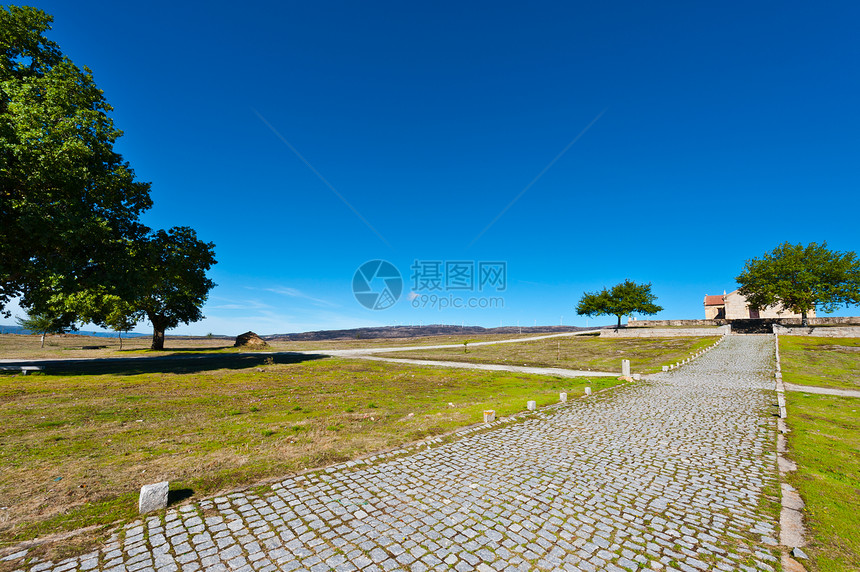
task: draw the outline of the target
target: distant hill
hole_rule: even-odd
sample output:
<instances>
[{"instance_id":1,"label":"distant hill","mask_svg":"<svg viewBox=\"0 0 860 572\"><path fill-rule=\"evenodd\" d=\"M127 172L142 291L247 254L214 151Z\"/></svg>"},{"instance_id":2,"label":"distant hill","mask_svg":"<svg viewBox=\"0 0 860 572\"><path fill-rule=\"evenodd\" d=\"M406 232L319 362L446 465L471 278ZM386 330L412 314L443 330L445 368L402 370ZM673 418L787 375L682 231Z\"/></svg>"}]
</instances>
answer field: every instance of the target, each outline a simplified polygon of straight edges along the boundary
<instances>
[{"instance_id":1,"label":"distant hill","mask_svg":"<svg viewBox=\"0 0 860 572\"><path fill-rule=\"evenodd\" d=\"M528 335L572 332L598 329L572 326L549 326L523 327L511 326L492 328L486 328L478 326L465 326L443 325L412 326L388 326L384 327L318 331L284 334L277 334L262 336L265 340L280 341L309 341L353 339L398 338L407 338L433 336L458 335L519 334Z\"/></svg>"}]
</instances>

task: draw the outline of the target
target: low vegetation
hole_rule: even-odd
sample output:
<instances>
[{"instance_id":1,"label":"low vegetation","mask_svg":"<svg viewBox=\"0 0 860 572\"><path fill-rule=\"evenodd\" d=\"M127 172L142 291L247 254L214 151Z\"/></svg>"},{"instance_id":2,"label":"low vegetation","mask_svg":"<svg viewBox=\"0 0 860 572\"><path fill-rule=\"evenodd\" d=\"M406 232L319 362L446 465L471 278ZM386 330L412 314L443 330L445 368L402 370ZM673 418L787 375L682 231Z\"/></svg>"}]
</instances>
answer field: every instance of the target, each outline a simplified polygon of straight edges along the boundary
<instances>
[{"instance_id":1,"label":"low vegetation","mask_svg":"<svg viewBox=\"0 0 860 572\"><path fill-rule=\"evenodd\" d=\"M461 361L535 367L552 367L583 370L621 372L621 359L630 359L632 372L649 373L660 371L662 365L682 360L715 342L716 337L640 338L603 338L592 336L576 336L542 339L528 342L491 345L474 345L470 343L466 354L459 348L429 350L401 351L378 355L388 355L392 357L452 361Z\"/></svg>"},{"instance_id":2,"label":"low vegetation","mask_svg":"<svg viewBox=\"0 0 860 572\"><path fill-rule=\"evenodd\" d=\"M788 436L791 455L798 465L798 472L790 474L790 482L800 493L806 504L805 515L811 543L804 550L813 558L809 570L825 572L846 572L860 570L860 529L857 525L857 516L860 512L860 398L852 398L789 392L787 396L790 432Z\"/></svg>"},{"instance_id":3,"label":"low vegetation","mask_svg":"<svg viewBox=\"0 0 860 572\"><path fill-rule=\"evenodd\" d=\"M780 336L780 352L782 360L782 370L784 381L788 383L834 388L860 390L860 338L830 338L799 336Z\"/></svg>"},{"instance_id":4,"label":"low vegetation","mask_svg":"<svg viewBox=\"0 0 860 572\"><path fill-rule=\"evenodd\" d=\"M483 409L492 408L502 416L523 410L529 398L543 405L557 401L560 390L580 396L588 384L596 390L619 383L615 378L570 379L491 372L405 366L386 363L300 357L224 354L186 359L106 362L93 370L93 364L68 363L34 375L0 374L0 502L0 542L4 545L58 531L134 518L140 485L169 479L174 488L193 492L196 497L348 459L478 422Z\"/></svg>"},{"instance_id":5,"label":"low vegetation","mask_svg":"<svg viewBox=\"0 0 860 572\"><path fill-rule=\"evenodd\" d=\"M803 549L812 557L809 570L825 572L844 572L860 570L860 530L857 526L857 515L860 511L860 398L843 397L797 392L787 392L789 431L788 436L790 454L798 466L798 470L788 476L791 484L797 488L806 504L805 517L811 545ZM859 389L855 377L860 369L860 340L780 336L783 377L786 382L812 386Z\"/></svg>"}]
</instances>

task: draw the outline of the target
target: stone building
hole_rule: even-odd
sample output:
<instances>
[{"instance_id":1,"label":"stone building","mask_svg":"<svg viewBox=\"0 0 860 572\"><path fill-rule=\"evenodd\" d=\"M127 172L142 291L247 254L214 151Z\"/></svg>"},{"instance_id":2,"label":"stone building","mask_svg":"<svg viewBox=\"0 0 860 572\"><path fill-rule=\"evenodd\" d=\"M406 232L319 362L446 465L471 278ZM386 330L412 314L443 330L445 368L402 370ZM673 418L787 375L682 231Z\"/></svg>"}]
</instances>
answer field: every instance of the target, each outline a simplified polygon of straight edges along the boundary
<instances>
[{"instance_id":1,"label":"stone building","mask_svg":"<svg viewBox=\"0 0 860 572\"><path fill-rule=\"evenodd\" d=\"M800 314L794 313L784 308L780 305L772 306L759 310L754 310L750 308L745 297L736 290L730 293L721 295L705 295L704 300L705 318L717 320L760 319L789 318L801 318ZM815 311L811 310L808 314L809 318L815 318Z\"/></svg>"}]
</instances>

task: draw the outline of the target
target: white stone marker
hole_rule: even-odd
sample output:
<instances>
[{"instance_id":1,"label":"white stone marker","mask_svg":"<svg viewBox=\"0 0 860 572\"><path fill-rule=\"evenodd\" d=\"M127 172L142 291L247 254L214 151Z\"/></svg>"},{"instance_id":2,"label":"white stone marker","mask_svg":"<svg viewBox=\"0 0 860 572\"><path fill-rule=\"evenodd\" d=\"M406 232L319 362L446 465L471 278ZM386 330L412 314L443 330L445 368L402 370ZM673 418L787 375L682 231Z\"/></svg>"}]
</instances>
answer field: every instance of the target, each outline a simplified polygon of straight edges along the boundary
<instances>
[{"instance_id":1,"label":"white stone marker","mask_svg":"<svg viewBox=\"0 0 860 572\"><path fill-rule=\"evenodd\" d=\"M143 485L140 492L139 503L139 512L143 514L166 508L168 500L169 482L167 481L156 483L155 484Z\"/></svg>"},{"instance_id":2,"label":"white stone marker","mask_svg":"<svg viewBox=\"0 0 860 572\"><path fill-rule=\"evenodd\" d=\"M485 423L490 423L494 421L495 421L496 415L494 410L485 410L483 413L483 418Z\"/></svg>"},{"instance_id":3,"label":"white stone marker","mask_svg":"<svg viewBox=\"0 0 860 572\"><path fill-rule=\"evenodd\" d=\"M662 367L662 371L664 371L664 372L669 370L669 366L667 365L663 365Z\"/></svg>"},{"instance_id":4,"label":"white stone marker","mask_svg":"<svg viewBox=\"0 0 860 572\"><path fill-rule=\"evenodd\" d=\"M592 391L591 387L585 387L585 394L587 395L591 395Z\"/></svg>"},{"instance_id":5,"label":"white stone marker","mask_svg":"<svg viewBox=\"0 0 860 572\"><path fill-rule=\"evenodd\" d=\"M626 359L622 359L622 376L625 376L629 377L630 375L630 360Z\"/></svg>"},{"instance_id":6,"label":"white stone marker","mask_svg":"<svg viewBox=\"0 0 860 572\"><path fill-rule=\"evenodd\" d=\"M567 397L568 399L567 393L563 392L562 391L559 395L560 402L567 402Z\"/></svg>"},{"instance_id":7,"label":"white stone marker","mask_svg":"<svg viewBox=\"0 0 860 572\"><path fill-rule=\"evenodd\" d=\"M531 400L527 402L527 407L529 411L533 411L536 410L536 401L532 400Z\"/></svg>"},{"instance_id":8,"label":"white stone marker","mask_svg":"<svg viewBox=\"0 0 860 572\"><path fill-rule=\"evenodd\" d=\"M633 380L636 381L640 381L641 379L641 375L638 373L634 373L632 376Z\"/></svg>"}]
</instances>

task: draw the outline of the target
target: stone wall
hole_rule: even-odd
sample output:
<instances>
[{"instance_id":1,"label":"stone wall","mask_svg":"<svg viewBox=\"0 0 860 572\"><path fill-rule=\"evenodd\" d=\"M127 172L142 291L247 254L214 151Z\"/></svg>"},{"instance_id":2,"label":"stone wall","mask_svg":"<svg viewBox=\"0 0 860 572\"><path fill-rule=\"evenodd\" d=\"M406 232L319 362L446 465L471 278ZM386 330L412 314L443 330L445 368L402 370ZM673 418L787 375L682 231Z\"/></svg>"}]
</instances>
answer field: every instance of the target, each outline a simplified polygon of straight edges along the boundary
<instances>
[{"instance_id":1,"label":"stone wall","mask_svg":"<svg viewBox=\"0 0 860 572\"><path fill-rule=\"evenodd\" d=\"M693 327L685 328L623 328L617 331L613 329L602 329L600 332L600 337L642 337L646 338L657 337L688 337L711 336L717 337L730 333L730 326L726 325L725 326L706 328L697 328Z\"/></svg>"},{"instance_id":2,"label":"stone wall","mask_svg":"<svg viewBox=\"0 0 860 572\"><path fill-rule=\"evenodd\" d=\"M807 322L811 325L824 325L828 324L851 325L856 325L860 326L860 317L856 316L851 317L810 317ZM780 324L785 325L800 325L802 319L798 318L794 318L790 319L783 319L779 320Z\"/></svg>"},{"instance_id":3,"label":"stone wall","mask_svg":"<svg viewBox=\"0 0 860 572\"><path fill-rule=\"evenodd\" d=\"M728 324L727 320L695 319L691 320L629 320L625 328L647 328L676 326L685 327L708 326L722 326ZM843 325L855 325L860 326L860 316L852 317L810 317L808 321L810 325L828 325L832 324ZM770 321L785 325L800 325L802 319L797 317L795 318L782 318L770 319Z\"/></svg>"},{"instance_id":4,"label":"stone wall","mask_svg":"<svg viewBox=\"0 0 860 572\"><path fill-rule=\"evenodd\" d=\"M701 319L696 320L632 320L628 321L627 328L651 328L656 327L679 326L685 327L694 326L719 326L727 324L725 320Z\"/></svg>"},{"instance_id":5,"label":"stone wall","mask_svg":"<svg viewBox=\"0 0 860 572\"><path fill-rule=\"evenodd\" d=\"M819 337L853 338L860 337L860 326L838 326L808 327L787 327L777 324L773 324L773 333L781 335L810 336Z\"/></svg>"}]
</instances>

